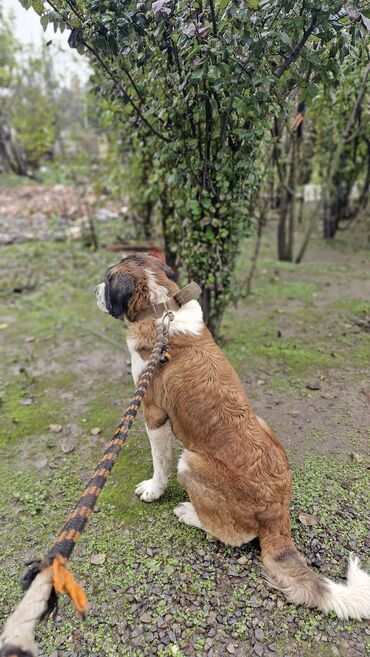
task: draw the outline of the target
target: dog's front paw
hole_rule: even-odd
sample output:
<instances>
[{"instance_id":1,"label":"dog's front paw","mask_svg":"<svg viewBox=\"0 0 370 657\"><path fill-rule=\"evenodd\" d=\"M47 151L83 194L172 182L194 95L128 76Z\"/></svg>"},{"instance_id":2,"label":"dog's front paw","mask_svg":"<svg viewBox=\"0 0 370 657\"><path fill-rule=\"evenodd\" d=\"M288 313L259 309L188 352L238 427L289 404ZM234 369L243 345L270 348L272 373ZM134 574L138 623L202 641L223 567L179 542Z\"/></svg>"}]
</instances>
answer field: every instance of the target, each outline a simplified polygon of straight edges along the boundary
<instances>
[{"instance_id":1,"label":"dog's front paw","mask_svg":"<svg viewBox=\"0 0 370 657\"><path fill-rule=\"evenodd\" d=\"M151 502L156 500L160 498L164 492L164 488L162 487L153 479L143 481L137 486L135 490L135 494L140 497L141 500L145 502Z\"/></svg>"}]
</instances>

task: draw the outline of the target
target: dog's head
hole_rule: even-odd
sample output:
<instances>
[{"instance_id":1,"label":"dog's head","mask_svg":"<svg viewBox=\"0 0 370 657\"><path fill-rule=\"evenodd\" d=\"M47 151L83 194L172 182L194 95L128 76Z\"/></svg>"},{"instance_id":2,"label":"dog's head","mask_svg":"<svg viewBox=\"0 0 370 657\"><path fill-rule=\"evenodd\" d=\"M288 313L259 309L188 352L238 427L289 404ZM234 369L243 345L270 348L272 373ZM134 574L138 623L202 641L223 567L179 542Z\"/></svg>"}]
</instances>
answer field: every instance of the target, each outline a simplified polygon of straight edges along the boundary
<instances>
[{"instance_id":1,"label":"dog's head","mask_svg":"<svg viewBox=\"0 0 370 657\"><path fill-rule=\"evenodd\" d=\"M118 319L126 319L133 322L138 313L154 304L161 303L168 300L178 289L173 280L174 274L171 268L157 258L147 254L130 255L108 269L106 273L104 282L95 288L96 299L99 309Z\"/></svg>"}]
</instances>

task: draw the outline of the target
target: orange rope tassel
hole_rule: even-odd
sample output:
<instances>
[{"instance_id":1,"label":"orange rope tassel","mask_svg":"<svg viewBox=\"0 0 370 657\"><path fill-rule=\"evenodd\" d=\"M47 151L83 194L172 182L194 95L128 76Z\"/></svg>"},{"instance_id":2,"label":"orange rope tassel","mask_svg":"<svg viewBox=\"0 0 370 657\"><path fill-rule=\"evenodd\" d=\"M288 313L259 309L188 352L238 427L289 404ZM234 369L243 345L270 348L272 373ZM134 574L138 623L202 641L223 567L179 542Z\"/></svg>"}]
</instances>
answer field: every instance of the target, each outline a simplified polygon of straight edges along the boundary
<instances>
[{"instance_id":1,"label":"orange rope tassel","mask_svg":"<svg viewBox=\"0 0 370 657\"><path fill-rule=\"evenodd\" d=\"M52 565L52 581L55 591L60 594L67 594L72 601L78 613L85 616L88 608L88 601L85 592L75 579L70 571L66 568L67 559L59 555L54 558Z\"/></svg>"}]
</instances>

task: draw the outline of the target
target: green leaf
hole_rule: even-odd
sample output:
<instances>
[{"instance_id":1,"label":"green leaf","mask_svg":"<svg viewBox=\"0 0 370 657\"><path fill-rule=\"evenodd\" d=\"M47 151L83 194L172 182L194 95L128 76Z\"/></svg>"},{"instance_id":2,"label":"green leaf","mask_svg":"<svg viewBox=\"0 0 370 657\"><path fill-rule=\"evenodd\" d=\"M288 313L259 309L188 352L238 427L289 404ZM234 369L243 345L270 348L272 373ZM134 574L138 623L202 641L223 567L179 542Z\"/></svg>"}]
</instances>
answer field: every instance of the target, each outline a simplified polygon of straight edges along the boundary
<instances>
[{"instance_id":1,"label":"green leaf","mask_svg":"<svg viewBox=\"0 0 370 657\"><path fill-rule=\"evenodd\" d=\"M306 97L310 98L311 99L318 95L319 91L318 86L314 84L310 84L306 87L305 91Z\"/></svg>"},{"instance_id":2,"label":"green leaf","mask_svg":"<svg viewBox=\"0 0 370 657\"><path fill-rule=\"evenodd\" d=\"M292 46L292 41L288 34L286 32L282 31L283 32L279 32L279 37L280 39L283 43L291 48Z\"/></svg>"},{"instance_id":3,"label":"green leaf","mask_svg":"<svg viewBox=\"0 0 370 657\"><path fill-rule=\"evenodd\" d=\"M81 25L81 23L78 17L72 17L69 22L70 27L76 29L80 27Z\"/></svg>"},{"instance_id":4,"label":"green leaf","mask_svg":"<svg viewBox=\"0 0 370 657\"><path fill-rule=\"evenodd\" d=\"M361 15L361 20L363 24L367 31L370 31L370 20L363 12Z\"/></svg>"},{"instance_id":5,"label":"green leaf","mask_svg":"<svg viewBox=\"0 0 370 657\"><path fill-rule=\"evenodd\" d=\"M41 16L40 22L44 32L45 32L49 23L49 18L48 14L43 14L45 15Z\"/></svg>"},{"instance_id":6,"label":"green leaf","mask_svg":"<svg viewBox=\"0 0 370 657\"><path fill-rule=\"evenodd\" d=\"M32 6L35 12L40 16L41 16L44 10L44 4L42 0L32 0Z\"/></svg>"}]
</instances>

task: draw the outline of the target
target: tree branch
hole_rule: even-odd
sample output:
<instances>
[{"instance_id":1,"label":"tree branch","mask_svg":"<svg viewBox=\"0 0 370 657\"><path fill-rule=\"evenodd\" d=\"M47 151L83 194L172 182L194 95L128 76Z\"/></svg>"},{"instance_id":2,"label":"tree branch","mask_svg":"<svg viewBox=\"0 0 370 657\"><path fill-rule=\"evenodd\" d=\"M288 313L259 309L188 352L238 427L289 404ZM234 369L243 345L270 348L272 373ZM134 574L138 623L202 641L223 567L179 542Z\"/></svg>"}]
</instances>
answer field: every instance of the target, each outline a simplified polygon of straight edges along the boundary
<instances>
[{"instance_id":1,"label":"tree branch","mask_svg":"<svg viewBox=\"0 0 370 657\"><path fill-rule=\"evenodd\" d=\"M85 18L81 15L80 15L76 8L70 0L66 0L67 3L71 10L82 23L84 19Z\"/></svg>"},{"instance_id":2,"label":"tree branch","mask_svg":"<svg viewBox=\"0 0 370 657\"><path fill-rule=\"evenodd\" d=\"M367 79L370 73L370 62L366 67L363 79L358 92L353 110L348 120L343 133L343 142L347 144L350 139L350 135L352 127L356 119L356 117L366 92L367 84Z\"/></svg>"},{"instance_id":3,"label":"tree branch","mask_svg":"<svg viewBox=\"0 0 370 657\"><path fill-rule=\"evenodd\" d=\"M213 0L209 0L210 9L212 22L213 31L213 35L216 36L217 36L217 23L216 19L214 3Z\"/></svg>"},{"instance_id":4,"label":"tree branch","mask_svg":"<svg viewBox=\"0 0 370 657\"><path fill-rule=\"evenodd\" d=\"M94 48L87 43L82 37L81 42L93 56L109 76L114 82L121 92L126 98L128 102L136 112L137 114L149 130L159 138L169 144L172 140L162 134L154 128L144 116L138 105L135 102L127 91L121 85L112 71L106 63L94 49ZM48 4L56 11L59 11L51 0L47 0ZM67 21L65 21L70 30L71 28ZM127 70L123 72L127 74ZM135 91L137 91L135 86L134 84ZM78 16L74 10L73 11Z\"/></svg>"},{"instance_id":5,"label":"tree branch","mask_svg":"<svg viewBox=\"0 0 370 657\"><path fill-rule=\"evenodd\" d=\"M86 41L82 40L83 45L87 48L96 59L100 65L110 77L114 82L127 99L127 100L150 131L166 143L170 143L172 140L166 137L162 134L156 130L152 124L145 118L138 106L128 93L122 86L117 79L114 74L104 60L100 56Z\"/></svg>"},{"instance_id":6,"label":"tree branch","mask_svg":"<svg viewBox=\"0 0 370 657\"><path fill-rule=\"evenodd\" d=\"M306 30L305 30L301 39L298 43L293 49L290 54L279 67L275 70L274 75L279 79L297 58L300 52L303 48L305 44L315 28L317 23L317 15L318 14L314 13L310 24Z\"/></svg>"}]
</instances>

